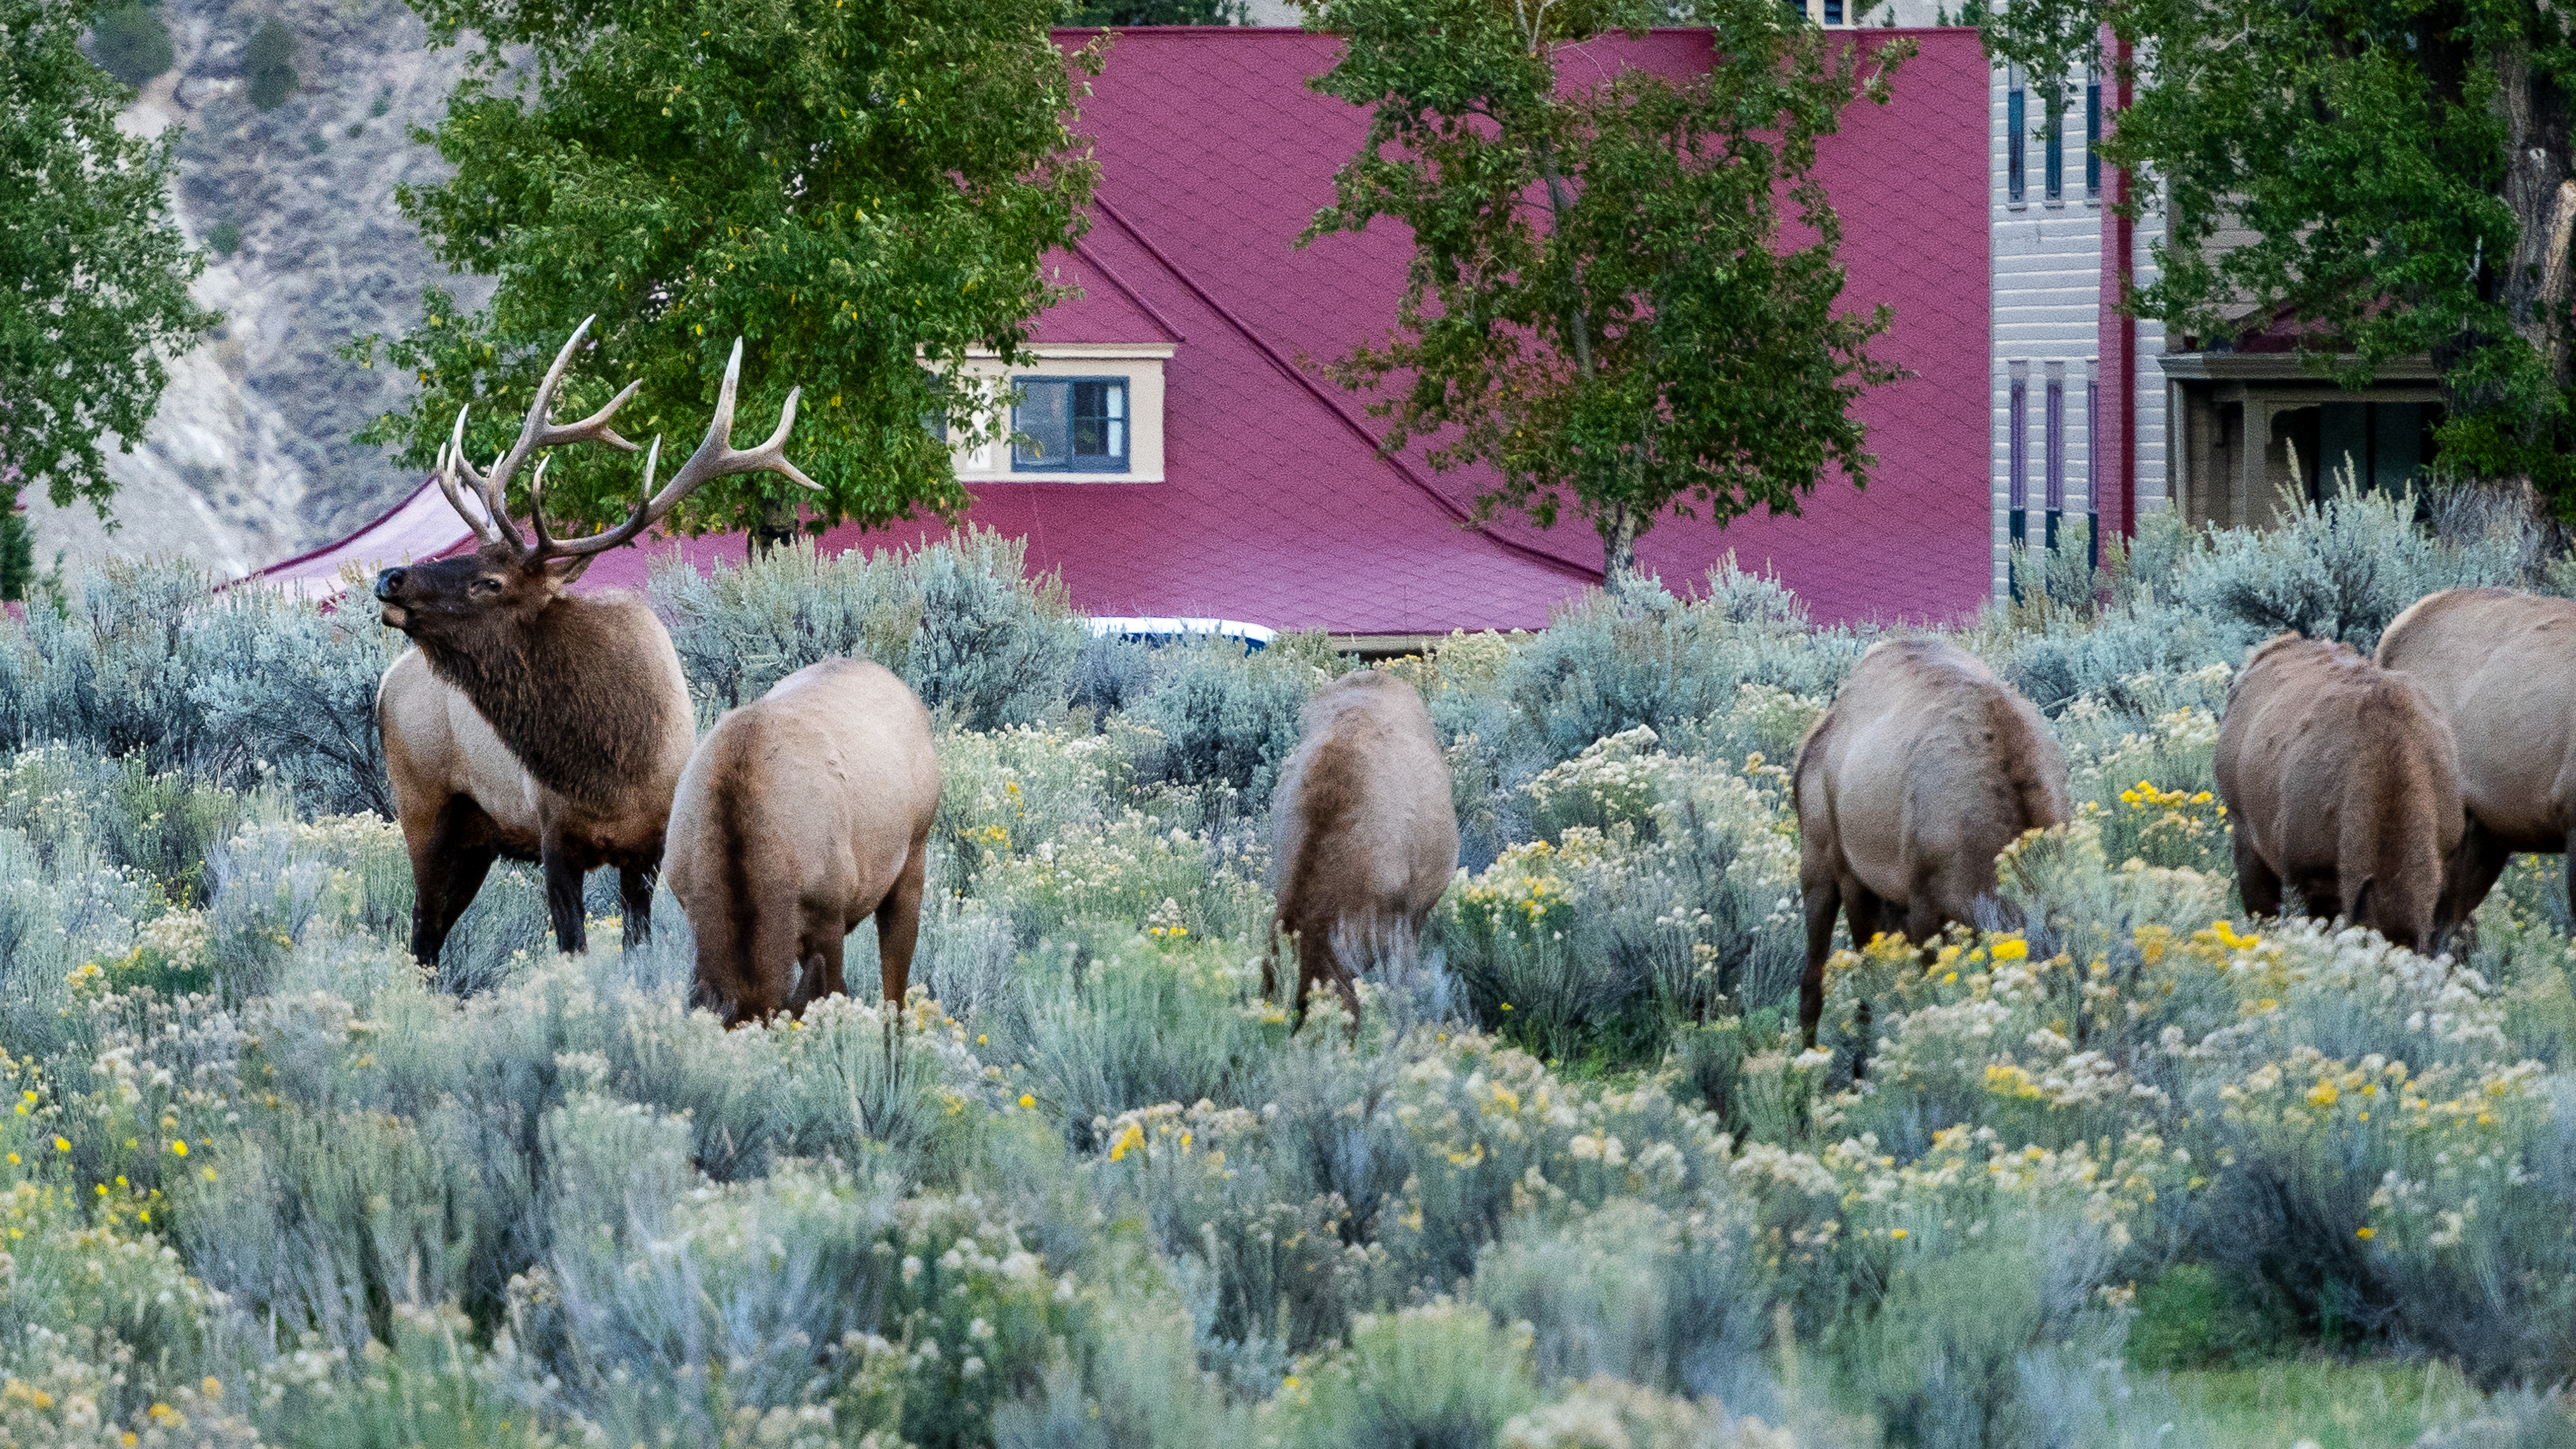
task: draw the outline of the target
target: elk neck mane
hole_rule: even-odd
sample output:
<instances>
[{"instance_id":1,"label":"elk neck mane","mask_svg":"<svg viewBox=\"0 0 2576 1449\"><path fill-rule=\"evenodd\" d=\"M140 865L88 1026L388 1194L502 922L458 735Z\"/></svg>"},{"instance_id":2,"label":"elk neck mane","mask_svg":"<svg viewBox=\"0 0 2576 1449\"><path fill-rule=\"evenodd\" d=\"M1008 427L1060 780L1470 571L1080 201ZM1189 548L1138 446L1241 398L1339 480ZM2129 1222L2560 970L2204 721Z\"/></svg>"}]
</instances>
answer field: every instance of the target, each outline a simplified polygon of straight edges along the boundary
<instances>
[{"instance_id":1,"label":"elk neck mane","mask_svg":"<svg viewBox=\"0 0 2576 1449\"><path fill-rule=\"evenodd\" d=\"M587 808L614 809L634 783L650 774L668 733L672 703L657 686L659 669L648 632L653 622L634 604L563 596L552 601L523 627L488 627L451 646L421 639L420 648L435 674L464 693L537 783Z\"/></svg>"}]
</instances>

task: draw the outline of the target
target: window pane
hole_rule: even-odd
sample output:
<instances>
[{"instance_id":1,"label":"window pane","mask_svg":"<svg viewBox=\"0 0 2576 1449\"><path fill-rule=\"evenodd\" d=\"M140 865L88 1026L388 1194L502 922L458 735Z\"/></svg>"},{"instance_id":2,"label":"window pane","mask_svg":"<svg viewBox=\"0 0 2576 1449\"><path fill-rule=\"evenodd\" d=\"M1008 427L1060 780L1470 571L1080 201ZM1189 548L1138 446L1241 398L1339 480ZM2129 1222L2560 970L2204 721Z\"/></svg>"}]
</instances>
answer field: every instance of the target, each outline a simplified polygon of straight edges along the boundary
<instances>
[{"instance_id":1,"label":"window pane","mask_svg":"<svg viewBox=\"0 0 2576 1449\"><path fill-rule=\"evenodd\" d=\"M2064 384L2053 380L2046 384L2045 408L2045 507L2053 513L2064 507Z\"/></svg>"},{"instance_id":2,"label":"window pane","mask_svg":"<svg viewBox=\"0 0 2576 1449\"><path fill-rule=\"evenodd\" d=\"M2094 73L2088 80L2086 91L2086 194L2097 197L2100 193L2101 89L2100 76Z\"/></svg>"},{"instance_id":3,"label":"window pane","mask_svg":"<svg viewBox=\"0 0 2576 1449\"><path fill-rule=\"evenodd\" d=\"M1070 402L1073 385L1065 381L1023 378L1015 380L1023 395L1013 411L1014 433L1024 435L1014 439L1012 455L1013 467L1022 471L1061 469L1069 463Z\"/></svg>"},{"instance_id":4,"label":"window pane","mask_svg":"<svg viewBox=\"0 0 2576 1449\"><path fill-rule=\"evenodd\" d=\"M2016 518L2027 505L2027 469L2026 446L2027 424L2027 384L2017 379L2010 383L2008 417L2008 508Z\"/></svg>"},{"instance_id":5,"label":"window pane","mask_svg":"<svg viewBox=\"0 0 2576 1449\"><path fill-rule=\"evenodd\" d=\"M2061 117L2053 110L2055 103L2052 99L2052 113L2047 119L2044 129L2044 198L2053 201L2063 199L2063 153Z\"/></svg>"},{"instance_id":6,"label":"window pane","mask_svg":"<svg viewBox=\"0 0 2576 1449\"><path fill-rule=\"evenodd\" d=\"M1121 380L1084 380L1072 383L1072 467L1081 471L1125 472L1127 453L1127 384Z\"/></svg>"},{"instance_id":7,"label":"window pane","mask_svg":"<svg viewBox=\"0 0 2576 1449\"><path fill-rule=\"evenodd\" d=\"M2006 126L2007 136L2007 200L2016 203L2023 202L2025 194L2025 94L2015 74L2015 79L2008 90Z\"/></svg>"}]
</instances>

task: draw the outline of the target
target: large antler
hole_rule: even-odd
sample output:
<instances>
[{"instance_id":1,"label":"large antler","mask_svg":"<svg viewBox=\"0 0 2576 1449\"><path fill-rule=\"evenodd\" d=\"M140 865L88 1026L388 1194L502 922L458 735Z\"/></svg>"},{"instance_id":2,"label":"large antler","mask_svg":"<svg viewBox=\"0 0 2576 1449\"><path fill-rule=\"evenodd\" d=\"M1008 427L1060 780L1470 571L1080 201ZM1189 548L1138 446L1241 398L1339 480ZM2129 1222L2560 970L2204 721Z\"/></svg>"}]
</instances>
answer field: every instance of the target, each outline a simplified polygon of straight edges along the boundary
<instances>
[{"instance_id":1,"label":"large antler","mask_svg":"<svg viewBox=\"0 0 2576 1449\"><path fill-rule=\"evenodd\" d=\"M449 444L440 450L437 475L443 494L483 544L501 541L524 556L530 551L511 519L505 502L507 487L528 458L539 450L577 442L598 441L628 453L637 449L608 426L613 415L641 386L633 382L596 413L576 423L558 426L548 421L553 393L595 319L595 314L581 324L559 352L537 390L517 441L486 473L478 473L465 454L466 409L460 409ZM480 519L464 502L456 482L459 473L476 488L482 507ZM541 556L547 533L541 518L536 523ZM531 484L533 513L535 489L542 484L543 462Z\"/></svg>"},{"instance_id":2,"label":"large antler","mask_svg":"<svg viewBox=\"0 0 2576 1449\"><path fill-rule=\"evenodd\" d=\"M584 558L625 544L654 524L697 488L718 477L758 471L777 472L808 489L822 490L786 459L783 448L794 422L801 389L790 389L776 429L767 441L753 450L736 450L730 443L742 347L739 337L734 344L709 428L701 444L657 494L653 488L660 442L657 436L648 455L642 499L625 524L589 537L570 541L554 541L543 522L541 502L542 468L531 486L531 512L539 537L540 555Z\"/></svg>"}]
</instances>

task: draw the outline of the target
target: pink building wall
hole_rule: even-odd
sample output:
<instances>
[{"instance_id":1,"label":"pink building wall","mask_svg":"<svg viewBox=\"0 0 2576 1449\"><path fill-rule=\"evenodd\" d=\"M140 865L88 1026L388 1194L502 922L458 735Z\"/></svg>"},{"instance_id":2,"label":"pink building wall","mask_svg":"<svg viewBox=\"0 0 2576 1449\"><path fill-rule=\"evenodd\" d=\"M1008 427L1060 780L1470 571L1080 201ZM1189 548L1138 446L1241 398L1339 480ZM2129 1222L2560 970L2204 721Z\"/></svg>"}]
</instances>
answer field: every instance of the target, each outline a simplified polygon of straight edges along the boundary
<instances>
[{"instance_id":1,"label":"pink building wall","mask_svg":"<svg viewBox=\"0 0 2576 1449\"><path fill-rule=\"evenodd\" d=\"M1292 245L1365 133L1365 114L1304 86L1333 63L1334 39L1285 30L1174 29L1122 33L1077 127L1095 141L1101 172L1092 230L1066 268L1091 297L1040 319L1038 342L1175 340L1166 375L1166 483L976 483L971 521L1027 538L1033 568L1060 568L1078 606L1094 614L1214 615L1280 627L1369 634L1543 626L1552 607L1599 578L1600 543L1578 520L1545 532L1511 520L1479 532L1459 527L1478 480L1377 457L1361 402L1318 378L1313 365L1383 332L1392 319L1411 245L1398 225ZM1988 593L1986 64L1974 30L1855 31L1864 46L1909 36L1921 49L1898 76L1889 106L1853 105L1819 161L1843 225L1847 307L1893 306L1896 320L1876 350L1914 373L1859 404L1880 464L1865 494L1836 479L1820 484L1799 517L1661 521L1640 543L1641 562L1683 589L1732 551L1745 568L1776 571L1822 619L1958 619ZM1705 33L1673 31L1573 51L1568 66L1636 63L1674 71L1706 64ZM826 549L917 543L938 528L827 534ZM739 536L670 542L702 567L744 556ZM622 550L590 571L595 584L640 582L646 559Z\"/></svg>"}]
</instances>

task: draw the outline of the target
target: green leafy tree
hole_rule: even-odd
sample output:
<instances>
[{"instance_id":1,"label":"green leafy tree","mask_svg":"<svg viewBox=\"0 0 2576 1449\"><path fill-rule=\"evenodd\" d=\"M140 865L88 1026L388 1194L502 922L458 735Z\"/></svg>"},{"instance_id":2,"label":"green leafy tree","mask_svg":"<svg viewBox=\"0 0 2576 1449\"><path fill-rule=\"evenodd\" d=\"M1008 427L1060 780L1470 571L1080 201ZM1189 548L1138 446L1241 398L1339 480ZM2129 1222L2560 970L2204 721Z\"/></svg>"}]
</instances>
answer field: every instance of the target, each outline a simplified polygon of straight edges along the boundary
<instances>
[{"instance_id":1,"label":"green leafy tree","mask_svg":"<svg viewBox=\"0 0 2576 1449\"><path fill-rule=\"evenodd\" d=\"M2399 358L2428 355L2439 369L2447 413L2438 438L2449 466L2467 476L2530 480L2564 513L2576 512L2576 430L2570 429L2569 238L2575 219L2576 29L2564 8L2544 0L2019 0L1981 14L1990 52L2047 78L2099 64L2133 87L2133 102L2109 124L2105 160L2153 180L2127 206L2139 215L2162 189L2167 232L2154 251L2162 275L2129 299L2137 313L2219 344L2285 313L2297 320L2308 365L2356 387Z\"/></svg>"},{"instance_id":2,"label":"green leafy tree","mask_svg":"<svg viewBox=\"0 0 2576 1449\"><path fill-rule=\"evenodd\" d=\"M115 117L131 93L89 60L79 46L93 11L77 0L0 0L0 481L0 513L6 513L24 484L41 485L57 507L85 497L105 517L116 485L105 469L101 439L111 435L127 450L151 419L167 379L163 355L185 350L216 318L192 302L187 289L203 264L167 215L176 133L145 140L120 133ZM18 598L27 584L19 566L0 579L0 593Z\"/></svg>"},{"instance_id":3,"label":"green leafy tree","mask_svg":"<svg viewBox=\"0 0 2576 1449\"><path fill-rule=\"evenodd\" d=\"M1387 342L1360 348L1329 369L1346 387L1373 392L1389 450L1423 439L1433 468L1491 467L1497 482L1476 501L1479 518L1514 509L1549 527L1569 508L1600 532L1610 576L1633 571L1636 540L1667 510L1725 521L1759 507L1790 514L1830 469L1863 486L1874 463L1850 406L1864 389L1900 375L1866 351L1890 314L1840 312L1839 221L1814 170L1816 146L1856 94L1881 102L1906 42L1864 47L1784 18L1778 0L1705 0L1680 17L1710 27L1714 63L1683 78L1623 67L1599 79L1558 74L1558 50L1666 16L1621 4L1505 5L1486 0L1308 0L1309 24L1346 37L1343 58L1315 87L1374 112L1366 142L1336 176L1337 202L1317 213L1302 242L1390 218L1411 228L1417 254ZM1813 241L1782 245L1783 204Z\"/></svg>"},{"instance_id":4,"label":"green leafy tree","mask_svg":"<svg viewBox=\"0 0 2576 1449\"><path fill-rule=\"evenodd\" d=\"M17 504L0 504L0 600L24 600L35 577L32 529ZM0 482L15 481L0 474Z\"/></svg>"},{"instance_id":5,"label":"green leafy tree","mask_svg":"<svg viewBox=\"0 0 2576 1449\"><path fill-rule=\"evenodd\" d=\"M380 419L364 438L398 443L405 462L426 466L467 404L470 446L483 457L514 438L541 371L584 316L599 314L597 350L559 396L562 416L586 414L626 380L643 384L618 426L693 447L707 422L732 341L745 337L739 418L765 429L792 387L805 391L789 454L825 491L811 494L771 475L721 480L697 493L671 520L682 528L750 527L764 543L793 535L802 503L815 530L839 520L884 523L926 510L954 517L968 503L930 419L962 392L970 348L1020 360L1030 319L1058 296L1040 260L1078 234L1094 170L1068 130L1077 72L1097 73L1097 47L1068 60L1048 36L1055 0L785 0L758 7L683 0L567 5L500 0L416 0L443 42L472 30L486 46L432 139L456 172L446 184L404 190L401 201L444 263L499 279L490 308L469 317L432 291L423 321L389 352L422 383L411 409ZM549 515L597 523L621 519L634 503L639 465L601 450L565 449L545 485Z\"/></svg>"},{"instance_id":6,"label":"green leafy tree","mask_svg":"<svg viewBox=\"0 0 2576 1449\"><path fill-rule=\"evenodd\" d=\"M246 96L255 109L263 112L277 109L297 90L301 81L294 67L297 45L294 33L274 17L263 19L251 35L245 51Z\"/></svg>"},{"instance_id":7,"label":"green leafy tree","mask_svg":"<svg viewBox=\"0 0 2576 1449\"><path fill-rule=\"evenodd\" d=\"M158 7L150 4L131 4L104 11L95 22L90 51L99 65L127 86L139 87L169 70L176 60L173 40Z\"/></svg>"}]
</instances>

